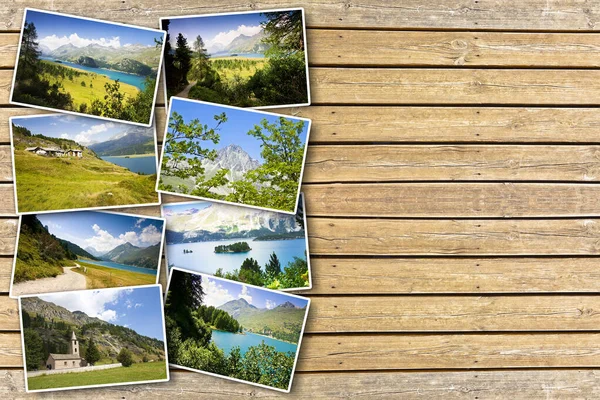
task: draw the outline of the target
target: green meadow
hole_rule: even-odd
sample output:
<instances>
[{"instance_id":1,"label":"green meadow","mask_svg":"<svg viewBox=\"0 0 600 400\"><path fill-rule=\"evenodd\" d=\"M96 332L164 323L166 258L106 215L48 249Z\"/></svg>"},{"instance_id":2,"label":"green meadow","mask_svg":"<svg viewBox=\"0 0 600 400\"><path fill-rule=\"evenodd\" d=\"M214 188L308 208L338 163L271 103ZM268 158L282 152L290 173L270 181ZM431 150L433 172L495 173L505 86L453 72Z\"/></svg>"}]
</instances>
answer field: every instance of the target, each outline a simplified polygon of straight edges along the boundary
<instances>
[{"instance_id":1,"label":"green meadow","mask_svg":"<svg viewBox=\"0 0 600 400\"><path fill-rule=\"evenodd\" d=\"M16 148L14 152L15 159L16 181L19 212L32 212L42 210L53 210L153 203L158 203L158 196L154 189L157 175L139 175L115 164L110 163L93 156L86 149L83 158L69 157L56 158L39 156Z\"/></svg>"},{"instance_id":2,"label":"green meadow","mask_svg":"<svg viewBox=\"0 0 600 400\"><path fill-rule=\"evenodd\" d=\"M147 381L162 380L167 378L166 361L160 361L158 362L138 363L134 364L129 367L120 367L111 369L85 372L74 372L63 374L44 375L28 378L28 390L35 390L82 386Z\"/></svg>"},{"instance_id":3,"label":"green meadow","mask_svg":"<svg viewBox=\"0 0 600 400\"><path fill-rule=\"evenodd\" d=\"M139 285L152 284L156 283L156 275L145 274L137 272L123 270L101 266L79 260L76 262L82 267L73 269L73 271L81 274L86 277L87 289L93 289L111 287L135 286ZM87 273L84 273L84 267L87 267Z\"/></svg>"}]
</instances>

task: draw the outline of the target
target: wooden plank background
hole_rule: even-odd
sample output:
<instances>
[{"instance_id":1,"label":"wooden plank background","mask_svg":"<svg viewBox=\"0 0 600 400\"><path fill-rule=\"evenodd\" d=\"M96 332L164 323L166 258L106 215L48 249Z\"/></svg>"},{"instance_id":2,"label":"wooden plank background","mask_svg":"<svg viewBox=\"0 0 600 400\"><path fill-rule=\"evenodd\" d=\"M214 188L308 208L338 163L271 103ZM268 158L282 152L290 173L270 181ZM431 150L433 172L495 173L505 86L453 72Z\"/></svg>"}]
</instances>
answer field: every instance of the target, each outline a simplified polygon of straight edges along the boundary
<instances>
[{"instance_id":1,"label":"wooden plank background","mask_svg":"<svg viewBox=\"0 0 600 400\"><path fill-rule=\"evenodd\" d=\"M566 0L477 0L389 1L381 0L284 2L277 1L107 0L98 5L80 0L10 0L0 3L0 390L1 398L54 398L58 395L25 396L24 391L17 305L7 297L16 230L9 142L8 117L41 112L7 104L24 6L155 27L162 16L255 10L304 5L306 13L313 106L279 111L314 120L303 185L306 196L314 288L304 292L313 302L290 399L401 398L497 399L504 398L596 398L600 396L600 141L600 1ZM173 369L171 383L61 393L60 398L94 397L116 399L161 398L171 396L188 399L279 398L284 395L250 386ZM156 114L159 142L163 137L165 109L160 96ZM129 212L158 215L159 207L125 208ZM181 197L163 196L165 202L183 201Z\"/></svg>"}]
</instances>

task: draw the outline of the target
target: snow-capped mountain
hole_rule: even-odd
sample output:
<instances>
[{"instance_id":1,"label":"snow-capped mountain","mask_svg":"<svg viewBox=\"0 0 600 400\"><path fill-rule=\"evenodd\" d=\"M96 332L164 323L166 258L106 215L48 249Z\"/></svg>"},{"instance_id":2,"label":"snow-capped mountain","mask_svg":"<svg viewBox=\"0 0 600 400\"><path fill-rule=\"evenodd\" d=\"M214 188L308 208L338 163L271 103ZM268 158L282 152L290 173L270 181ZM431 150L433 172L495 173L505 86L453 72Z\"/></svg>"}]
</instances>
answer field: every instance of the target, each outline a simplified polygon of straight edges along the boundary
<instances>
[{"instance_id":1,"label":"snow-capped mountain","mask_svg":"<svg viewBox=\"0 0 600 400\"><path fill-rule=\"evenodd\" d=\"M279 234L304 231L302 227L296 223L296 216L217 203L211 203L208 207L200 209L191 204L189 208L182 211L174 211L166 206L163 210L167 225L167 242L174 243L191 242L232 238L254 237L272 234Z\"/></svg>"},{"instance_id":2,"label":"snow-capped mountain","mask_svg":"<svg viewBox=\"0 0 600 400\"><path fill-rule=\"evenodd\" d=\"M207 179L215 175L218 170L223 169L227 169L230 171L225 175L229 181L236 181L241 180L246 173L259 167L261 164L258 160L251 158L249 154L243 150L240 146L231 144L224 148L218 150L217 157L214 161L205 160L203 163L205 170L205 176ZM217 188L214 193L221 194L227 194L231 191L226 188Z\"/></svg>"}]
</instances>

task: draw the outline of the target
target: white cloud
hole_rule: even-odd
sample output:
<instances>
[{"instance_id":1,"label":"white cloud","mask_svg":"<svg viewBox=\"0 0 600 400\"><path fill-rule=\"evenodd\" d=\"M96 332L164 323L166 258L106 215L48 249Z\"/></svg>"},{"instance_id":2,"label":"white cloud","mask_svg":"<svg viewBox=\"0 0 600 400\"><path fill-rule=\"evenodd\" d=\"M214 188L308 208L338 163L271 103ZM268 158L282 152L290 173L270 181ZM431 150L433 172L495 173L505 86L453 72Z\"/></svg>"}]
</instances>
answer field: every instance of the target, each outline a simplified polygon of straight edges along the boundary
<instances>
[{"instance_id":1,"label":"white cloud","mask_svg":"<svg viewBox=\"0 0 600 400\"><path fill-rule=\"evenodd\" d=\"M140 228L142 222L143 223L145 220L145 218L139 218L135 223L134 227L136 228Z\"/></svg>"},{"instance_id":2,"label":"white cloud","mask_svg":"<svg viewBox=\"0 0 600 400\"><path fill-rule=\"evenodd\" d=\"M53 122L48 125L55 126L58 124Z\"/></svg>"},{"instance_id":3,"label":"white cloud","mask_svg":"<svg viewBox=\"0 0 600 400\"><path fill-rule=\"evenodd\" d=\"M80 311L85 313L89 316L99 318L105 321L110 322L116 321L117 317L117 312L110 307L116 304L120 296L127 293L122 290L117 289L111 290L94 291L90 294L89 292L82 292L60 293L44 296L39 296L42 300L54 303L71 311Z\"/></svg>"},{"instance_id":4,"label":"white cloud","mask_svg":"<svg viewBox=\"0 0 600 400\"><path fill-rule=\"evenodd\" d=\"M233 300L234 298L227 289L223 288L217 281L206 277L206 284L202 284L205 291L204 302L207 306L212 306L217 307L224 304L229 301Z\"/></svg>"},{"instance_id":5,"label":"white cloud","mask_svg":"<svg viewBox=\"0 0 600 400\"><path fill-rule=\"evenodd\" d=\"M70 138L69 137L68 134L64 133L62 135L61 133L61 138L66 139Z\"/></svg>"},{"instance_id":6,"label":"white cloud","mask_svg":"<svg viewBox=\"0 0 600 400\"><path fill-rule=\"evenodd\" d=\"M105 38L95 39L88 39L79 37L77 33L74 33L68 36L64 36L60 37L55 35L47 36L39 40L40 44L45 46L52 50L56 49L63 45L70 44L78 48L85 47L91 44L96 44L105 47L121 48L120 39L118 36L109 39Z\"/></svg>"},{"instance_id":7,"label":"white cloud","mask_svg":"<svg viewBox=\"0 0 600 400\"><path fill-rule=\"evenodd\" d=\"M226 46L231 43L234 39L241 35L252 36L256 34L262 30L262 27L260 25L252 26L241 25L235 30L231 30L227 32L221 32L217 34L214 38L206 41L205 44L207 49L209 53L213 52L217 52L221 50ZM192 43L196 39L192 39Z\"/></svg>"},{"instance_id":8,"label":"white cloud","mask_svg":"<svg viewBox=\"0 0 600 400\"><path fill-rule=\"evenodd\" d=\"M130 231L123 233L116 237L107 231L102 229L98 224L94 224L92 227L96 235L85 240L85 247L89 246L101 253L105 253L120 245L128 242L135 246L142 247L146 247L154 245L160 242L162 238L162 233L157 229L155 225L149 225L142 230L139 234L133 231Z\"/></svg>"},{"instance_id":9,"label":"white cloud","mask_svg":"<svg viewBox=\"0 0 600 400\"><path fill-rule=\"evenodd\" d=\"M143 306L143 304L141 303L136 303L134 306L135 310L136 309Z\"/></svg>"},{"instance_id":10,"label":"white cloud","mask_svg":"<svg viewBox=\"0 0 600 400\"><path fill-rule=\"evenodd\" d=\"M131 309L133 305L132 304L131 300L129 299L127 299L125 303L127 309Z\"/></svg>"},{"instance_id":11,"label":"white cloud","mask_svg":"<svg viewBox=\"0 0 600 400\"><path fill-rule=\"evenodd\" d=\"M249 304L252 304L252 296L250 295L248 287L245 284L244 286L243 284L241 293L238 296L238 298L246 300Z\"/></svg>"},{"instance_id":12,"label":"white cloud","mask_svg":"<svg viewBox=\"0 0 600 400\"><path fill-rule=\"evenodd\" d=\"M265 303L265 307L268 309L272 309L277 305L274 301L267 299L266 299Z\"/></svg>"},{"instance_id":13,"label":"white cloud","mask_svg":"<svg viewBox=\"0 0 600 400\"><path fill-rule=\"evenodd\" d=\"M114 127L114 123L109 122L107 123L98 124L93 126L89 129L81 132L75 136L74 140L80 144L87 145L92 143L92 137L98 134L106 131L109 129Z\"/></svg>"}]
</instances>

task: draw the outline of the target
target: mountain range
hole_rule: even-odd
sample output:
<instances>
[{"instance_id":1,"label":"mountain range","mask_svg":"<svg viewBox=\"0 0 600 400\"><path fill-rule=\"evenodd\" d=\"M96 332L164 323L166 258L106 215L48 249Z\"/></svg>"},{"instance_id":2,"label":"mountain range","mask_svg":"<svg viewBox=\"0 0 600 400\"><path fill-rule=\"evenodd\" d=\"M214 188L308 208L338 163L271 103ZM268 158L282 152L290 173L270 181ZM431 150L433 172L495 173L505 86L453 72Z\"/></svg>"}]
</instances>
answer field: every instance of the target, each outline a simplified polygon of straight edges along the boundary
<instances>
[{"instance_id":1,"label":"mountain range","mask_svg":"<svg viewBox=\"0 0 600 400\"><path fill-rule=\"evenodd\" d=\"M261 165L260 161L254 159L238 145L232 144L217 150L217 158L213 161L204 159L202 165L205 169L205 179L209 179L215 175L219 169L228 169L226 176L229 181L237 181L242 179L246 172L257 168ZM177 185L182 184L192 188L195 184L195 177L191 177L187 179L182 179L174 177L163 176L160 177L164 183ZM210 191L218 194L229 194L232 190L224 186L213 188ZM178 163L178 168L187 168L186 163L182 162Z\"/></svg>"},{"instance_id":2,"label":"mountain range","mask_svg":"<svg viewBox=\"0 0 600 400\"><path fill-rule=\"evenodd\" d=\"M166 239L168 244L187 243L238 238L258 238L269 235L278 234L286 234L296 232L303 232L304 230L297 222L295 216L273 212L215 203L211 203L208 207L201 209L192 208L177 213L167 209L164 210L167 221Z\"/></svg>"},{"instance_id":3,"label":"mountain range","mask_svg":"<svg viewBox=\"0 0 600 400\"><path fill-rule=\"evenodd\" d=\"M35 330L41 338L47 351L58 353L66 353L68 346L71 331L75 331L77 337L81 343L83 356L85 356L84 348L88 340L92 338L104 357L115 358L121 349L126 347L133 352L136 361L141 361L144 355L151 359L164 359L164 343L156 339L141 335L132 329L110 323L95 317L91 317L80 311L70 311L63 307L36 297L21 298L21 305L24 327Z\"/></svg>"},{"instance_id":4,"label":"mountain range","mask_svg":"<svg viewBox=\"0 0 600 400\"><path fill-rule=\"evenodd\" d=\"M160 244L158 244L144 248L135 246L128 242L127 242L118 246L101 256L103 260L115 262L120 264L137 266L142 268L157 269L160 250Z\"/></svg>"},{"instance_id":5,"label":"mountain range","mask_svg":"<svg viewBox=\"0 0 600 400\"><path fill-rule=\"evenodd\" d=\"M128 132L124 135L102 142L89 145L88 148L95 152L99 156L118 156L140 154L155 154L154 135L152 129L137 129Z\"/></svg>"},{"instance_id":6,"label":"mountain range","mask_svg":"<svg viewBox=\"0 0 600 400\"><path fill-rule=\"evenodd\" d=\"M259 308L249 303L245 299L241 298L240 299L232 300L216 308L227 312L243 326L244 330L255 333L271 335L273 337L297 343L300 337L303 323L306 311L306 308L300 308L288 301L278 305L272 309L263 308Z\"/></svg>"},{"instance_id":7,"label":"mountain range","mask_svg":"<svg viewBox=\"0 0 600 400\"><path fill-rule=\"evenodd\" d=\"M138 44L116 48L108 46L103 46L93 43L83 47L77 47L69 43L52 50L43 45L39 46L42 56L58 60L71 62L92 67L97 67L113 69L124 72L132 73L143 76L149 75L157 71L161 55L159 50L153 46L146 46Z\"/></svg>"},{"instance_id":8,"label":"mountain range","mask_svg":"<svg viewBox=\"0 0 600 400\"><path fill-rule=\"evenodd\" d=\"M234 54L245 53L264 53L270 46L261 42L266 36L263 29L261 31L253 35L247 35L241 34L233 39L228 45L216 44L211 48L211 56L215 57Z\"/></svg>"}]
</instances>

